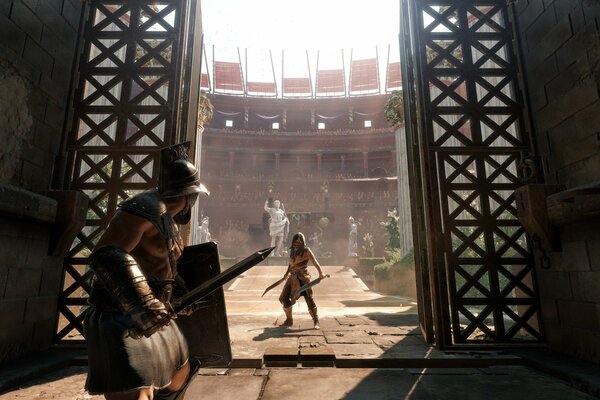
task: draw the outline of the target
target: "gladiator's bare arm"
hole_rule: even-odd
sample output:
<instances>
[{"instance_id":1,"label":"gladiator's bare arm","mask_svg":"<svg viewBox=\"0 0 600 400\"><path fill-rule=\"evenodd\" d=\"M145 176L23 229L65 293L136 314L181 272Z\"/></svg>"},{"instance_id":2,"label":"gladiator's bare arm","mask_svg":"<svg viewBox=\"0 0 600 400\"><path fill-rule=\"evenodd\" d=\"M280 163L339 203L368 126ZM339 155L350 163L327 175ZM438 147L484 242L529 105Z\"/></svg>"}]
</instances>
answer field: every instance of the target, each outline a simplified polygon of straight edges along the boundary
<instances>
[{"instance_id":1,"label":"gladiator's bare arm","mask_svg":"<svg viewBox=\"0 0 600 400\"><path fill-rule=\"evenodd\" d=\"M124 212L118 211L111 220L107 228L97 243L96 248L98 248L104 245L116 245L121 247L127 252L131 252L139 243L144 233L152 226L151 222L143 218Z\"/></svg>"},{"instance_id":2,"label":"gladiator's bare arm","mask_svg":"<svg viewBox=\"0 0 600 400\"><path fill-rule=\"evenodd\" d=\"M268 200L265 201L264 210L269 213L270 213L270 207L268 207Z\"/></svg>"}]
</instances>

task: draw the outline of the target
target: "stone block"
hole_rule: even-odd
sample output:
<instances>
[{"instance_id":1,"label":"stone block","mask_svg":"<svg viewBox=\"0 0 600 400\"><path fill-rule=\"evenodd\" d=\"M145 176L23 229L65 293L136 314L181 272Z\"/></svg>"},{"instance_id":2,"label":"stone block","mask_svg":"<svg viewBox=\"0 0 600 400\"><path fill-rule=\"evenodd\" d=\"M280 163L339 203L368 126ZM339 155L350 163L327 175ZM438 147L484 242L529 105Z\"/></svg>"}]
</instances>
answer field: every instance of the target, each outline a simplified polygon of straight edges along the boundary
<instances>
[{"instance_id":1,"label":"stone block","mask_svg":"<svg viewBox=\"0 0 600 400\"><path fill-rule=\"evenodd\" d=\"M2 315L2 327L11 327L11 329L0 329L0 331L8 330L12 330L13 327L19 326L23 323L26 306L26 299L20 298L22 299L4 299L0 300L0 315Z\"/></svg>"},{"instance_id":2,"label":"stone block","mask_svg":"<svg viewBox=\"0 0 600 400\"><path fill-rule=\"evenodd\" d=\"M546 31L541 37L537 51L539 52L542 57L548 57L556 52L573 34L571 30L570 20L568 15L558 17L561 18L557 21L556 25Z\"/></svg>"},{"instance_id":3,"label":"stone block","mask_svg":"<svg viewBox=\"0 0 600 400\"><path fill-rule=\"evenodd\" d=\"M39 148L46 149L46 152L53 155L58 154L60 142L60 131L55 128L53 128L40 121L39 120L36 124L34 140L34 145Z\"/></svg>"},{"instance_id":4,"label":"stone block","mask_svg":"<svg viewBox=\"0 0 600 400\"><path fill-rule=\"evenodd\" d=\"M584 302L590 302L600 304L600 273L593 271L588 272L574 272L570 274L570 282L572 289L573 299Z\"/></svg>"},{"instance_id":5,"label":"stone block","mask_svg":"<svg viewBox=\"0 0 600 400\"><path fill-rule=\"evenodd\" d=\"M34 12L36 11L39 6L39 5L43 0L22 0L22 1L28 8Z\"/></svg>"},{"instance_id":6,"label":"stone block","mask_svg":"<svg viewBox=\"0 0 600 400\"><path fill-rule=\"evenodd\" d=\"M3 1L5 2L0 2L0 14L1 14L8 17L9 14L11 9L12 2L8 1Z\"/></svg>"},{"instance_id":7,"label":"stone block","mask_svg":"<svg viewBox=\"0 0 600 400\"><path fill-rule=\"evenodd\" d=\"M566 68L562 69L559 76L554 79L546 85L546 91L549 99L557 98L567 92L574 87L582 85L583 79L587 74L586 72L582 71L582 67L579 63L575 62ZM579 57L572 60L574 61L580 58ZM581 56L585 57L585 53Z\"/></svg>"},{"instance_id":8,"label":"stone block","mask_svg":"<svg viewBox=\"0 0 600 400\"><path fill-rule=\"evenodd\" d=\"M68 87L61 86L57 82L53 81L50 74L43 74L41 77L39 86L42 92L51 100L49 103L49 107L46 113L46 118L45 122L54 127L62 130L62 117L64 117L64 109L66 102ZM58 111L58 116L53 116L48 114ZM53 108L49 108L52 103ZM58 122L60 119L60 125Z\"/></svg>"},{"instance_id":9,"label":"stone block","mask_svg":"<svg viewBox=\"0 0 600 400\"><path fill-rule=\"evenodd\" d=\"M22 57L23 48L17 52L10 48L4 47L3 52L4 60L10 64L18 75L26 80L27 84L37 85L39 82L41 73ZM24 40L23 46L24 48L25 42Z\"/></svg>"},{"instance_id":10,"label":"stone block","mask_svg":"<svg viewBox=\"0 0 600 400\"><path fill-rule=\"evenodd\" d=\"M48 296L57 295L60 291L60 287L62 275L62 263L60 258L54 258L48 257L47 261L53 260L53 263L47 262L46 268L42 272L42 276L40 288L39 293L40 296ZM51 269L48 264L53 264Z\"/></svg>"},{"instance_id":11,"label":"stone block","mask_svg":"<svg viewBox=\"0 0 600 400\"><path fill-rule=\"evenodd\" d=\"M583 1L582 3L582 7L584 15L586 21L600 20L600 4L596 1Z\"/></svg>"},{"instance_id":12,"label":"stone block","mask_svg":"<svg viewBox=\"0 0 600 400\"><path fill-rule=\"evenodd\" d=\"M47 107L46 117L44 122L51 127L56 129L60 131L63 125L65 113L65 107L54 104L56 103L49 101ZM66 97L65 88L59 93L57 93L54 95L60 99L65 99ZM42 81L47 78L43 76Z\"/></svg>"},{"instance_id":13,"label":"stone block","mask_svg":"<svg viewBox=\"0 0 600 400\"><path fill-rule=\"evenodd\" d=\"M540 38L544 37L558 22L555 14L553 8L547 8L541 12L537 18L529 25L525 32L529 51L535 51L538 47L540 42Z\"/></svg>"},{"instance_id":14,"label":"stone block","mask_svg":"<svg viewBox=\"0 0 600 400\"><path fill-rule=\"evenodd\" d=\"M31 346L33 351L42 351L47 349L52 346L55 332L55 323L54 319L48 319L42 320L35 321L34 328L32 334L32 341Z\"/></svg>"},{"instance_id":15,"label":"stone block","mask_svg":"<svg viewBox=\"0 0 600 400\"><path fill-rule=\"evenodd\" d=\"M0 254L2 254L2 258L1 267L7 270L14 268L24 267L27 254L27 238L19 239L13 236L0 234Z\"/></svg>"},{"instance_id":16,"label":"stone block","mask_svg":"<svg viewBox=\"0 0 600 400\"><path fill-rule=\"evenodd\" d=\"M282 367L286 366L293 367L297 366L299 359L299 351L297 347L267 347L264 352L263 359L265 366L270 367Z\"/></svg>"},{"instance_id":17,"label":"stone block","mask_svg":"<svg viewBox=\"0 0 600 400\"><path fill-rule=\"evenodd\" d=\"M43 35L50 35L56 37L61 37L64 28L65 20L60 14L60 6L57 10L55 6L52 2L45 1L40 3L36 13L41 20L44 25ZM59 42L57 39L57 43Z\"/></svg>"},{"instance_id":18,"label":"stone block","mask_svg":"<svg viewBox=\"0 0 600 400\"><path fill-rule=\"evenodd\" d=\"M262 368L263 363L262 359L258 358L236 358L232 359L231 364L230 363L231 368Z\"/></svg>"},{"instance_id":19,"label":"stone block","mask_svg":"<svg viewBox=\"0 0 600 400\"><path fill-rule=\"evenodd\" d=\"M344 331L342 332L328 332L324 333L326 341L330 344L334 343L339 344L373 344L373 338L364 331Z\"/></svg>"},{"instance_id":20,"label":"stone block","mask_svg":"<svg viewBox=\"0 0 600 400\"><path fill-rule=\"evenodd\" d=\"M59 34L54 31L44 27L44 31L40 45L48 52L58 61L60 59L57 55L60 50L62 46L61 42L62 32L62 28Z\"/></svg>"},{"instance_id":21,"label":"stone block","mask_svg":"<svg viewBox=\"0 0 600 400\"><path fill-rule=\"evenodd\" d=\"M11 18L15 24L21 28L30 37L35 41L40 42L43 28L43 25L38 17L34 13L25 3L17 1L18 2L13 2L13 7L11 13Z\"/></svg>"},{"instance_id":22,"label":"stone block","mask_svg":"<svg viewBox=\"0 0 600 400\"><path fill-rule=\"evenodd\" d=\"M46 97L42 92L37 89L35 89L32 93L29 100L31 108L30 109L32 115L36 120L36 130L39 129L39 124L45 119L46 107L48 101Z\"/></svg>"},{"instance_id":23,"label":"stone block","mask_svg":"<svg viewBox=\"0 0 600 400\"><path fill-rule=\"evenodd\" d=\"M598 274L600 270L600 237L593 237L588 239L588 245L590 262L590 266L592 271L596 271Z\"/></svg>"},{"instance_id":24,"label":"stone block","mask_svg":"<svg viewBox=\"0 0 600 400\"><path fill-rule=\"evenodd\" d=\"M544 59L541 63L534 66L528 71L529 79L529 85L538 90L541 90L544 86L558 75L559 72L555 57L549 57L551 58Z\"/></svg>"},{"instance_id":25,"label":"stone block","mask_svg":"<svg viewBox=\"0 0 600 400\"><path fill-rule=\"evenodd\" d=\"M568 272L555 271L555 269L543 270L537 269L537 277L540 295L543 299L550 299L557 300L555 299L569 300L573 298L569 281L570 276Z\"/></svg>"},{"instance_id":26,"label":"stone block","mask_svg":"<svg viewBox=\"0 0 600 400\"><path fill-rule=\"evenodd\" d=\"M30 38L29 37L26 41L23 54L23 58L33 66L37 70L41 72L42 74L51 75L54 63L54 60L52 56L40 46L40 45Z\"/></svg>"},{"instance_id":27,"label":"stone block","mask_svg":"<svg viewBox=\"0 0 600 400\"><path fill-rule=\"evenodd\" d=\"M42 271L38 269L24 268L11 268L9 271L7 286L5 292L5 298L10 299L12 298L17 299L27 298L31 296L38 296L42 273Z\"/></svg>"},{"instance_id":28,"label":"stone block","mask_svg":"<svg viewBox=\"0 0 600 400\"><path fill-rule=\"evenodd\" d=\"M597 101L599 97L598 92L594 86L588 85L576 85L558 97L548 97L549 104L534 115L539 131L547 130L559 124L572 115L585 108Z\"/></svg>"},{"instance_id":29,"label":"stone block","mask_svg":"<svg viewBox=\"0 0 600 400\"><path fill-rule=\"evenodd\" d=\"M600 331L600 305L585 302L567 301L560 300L557 302L558 306L559 317L562 325L578 328Z\"/></svg>"},{"instance_id":30,"label":"stone block","mask_svg":"<svg viewBox=\"0 0 600 400\"><path fill-rule=\"evenodd\" d=\"M63 88L63 92L67 95L67 90L71 81L72 77L72 72L71 68L73 56L73 52L65 52L63 47L62 52L67 54L58 56L55 61L55 66L53 72L52 81L57 85Z\"/></svg>"},{"instance_id":31,"label":"stone block","mask_svg":"<svg viewBox=\"0 0 600 400\"><path fill-rule=\"evenodd\" d=\"M64 1L63 5L62 14L66 21L73 29L78 30L79 24L81 13L81 7L82 3L72 3L69 1Z\"/></svg>"},{"instance_id":32,"label":"stone block","mask_svg":"<svg viewBox=\"0 0 600 400\"><path fill-rule=\"evenodd\" d=\"M541 300L541 311L543 318L545 324L560 324L558 313L558 308L555 300Z\"/></svg>"},{"instance_id":33,"label":"stone block","mask_svg":"<svg viewBox=\"0 0 600 400\"><path fill-rule=\"evenodd\" d=\"M599 100L589 105L588 107L581 110L575 115L575 128L577 132L582 132L581 136L584 137L591 135L598 132L598 127L600 127L600 112L597 111L600 109L600 98ZM597 135L595 139L598 139Z\"/></svg>"},{"instance_id":34,"label":"stone block","mask_svg":"<svg viewBox=\"0 0 600 400\"><path fill-rule=\"evenodd\" d=\"M594 331L583 329L574 328L571 332L570 339L570 343L572 347L571 354L575 355L578 358L592 362L596 364L600 363L600 334L598 331Z\"/></svg>"},{"instance_id":35,"label":"stone block","mask_svg":"<svg viewBox=\"0 0 600 400\"><path fill-rule=\"evenodd\" d=\"M529 96L531 106L533 111L537 111L541 109L547 105L548 101L546 93L544 87L538 88L530 91Z\"/></svg>"},{"instance_id":36,"label":"stone block","mask_svg":"<svg viewBox=\"0 0 600 400\"><path fill-rule=\"evenodd\" d=\"M570 187L576 187L591 184L598 181L598 172L600 169L600 153L597 153L592 156L576 163L565 166L564 169L559 171L558 178L561 182L565 182Z\"/></svg>"},{"instance_id":37,"label":"stone block","mask_svg":"<svg viewBox=\"0 0 600 400\"><path fill-rule=\"evenodd\" d=\"M520 1L516 3L519 21L520 26L522 30L528 30L533 23L544 11L544 5L543 0L532 0L528 2Z\"/></svg>"},{"instance_id":38,"label":"stone block","mask_svg":"<svg viewBox=\"0 0 600 400\"><path fill-rule=\"evenodd\" d=\"M23 52L27 35L24 31L20 28L12 21L6 15L0 14L0 45L4 46L11 49L20 56Z\"/></svg>"},{"instance_id":39,"label":"stone block","mask_svg":"<svg viewBox=\"0 0 600 400\"><path fill-rule=\"evenodd\" d=\"M41 166L28 161L24 159L23 164L22 179L23 183L23 187L29 190L36 191L41 191L46 189L49 185L51 177L51 171L46 169Z\"/></svg>"},{"instance_id":40,"label":"stone block","mask_svg":"<svg viewBox=\"0 0 600 400\"><path fill-rule=\"evenodd\" d=\"M558 252L552 253L552 263L556 271L588 271L591 269L585 240L569 241L569 238L561 234L562 244L562 252Z\"/></svg>"},{"instance_id":41,"label":"stone block","mask_svg":"<svg viewBox=\"0 0 600 400\"><path fill-rule=\"evenodd\" d=\"M38 297L31 297L26 300L26 305L24 313L24 322L29 323L29 322L54 321L56 316L57 308L57 292L54 296Z\"/></svg>"},{"instance_id":42,"label":"stone block","mask_svg":"<svg viewBox=\"0 0 600 400\"><path fill-rule=\"evenodd\" d=\"M261 376L215 376L199 375L190 384L186 392L186 399L256 399L261 398L264 385L267 377Z\"/></svg>"},{"instance_id":43,"label":"stone block","mask_svg":"<svg viewBox=\"0 0 600 400\"><path fill-rule=\"evenodd\" d=\"M300 348L300 360L303 367L333 367L335 364L335 353L330 347L323 346L319 347Z\"/></svg>"}]
</instances>

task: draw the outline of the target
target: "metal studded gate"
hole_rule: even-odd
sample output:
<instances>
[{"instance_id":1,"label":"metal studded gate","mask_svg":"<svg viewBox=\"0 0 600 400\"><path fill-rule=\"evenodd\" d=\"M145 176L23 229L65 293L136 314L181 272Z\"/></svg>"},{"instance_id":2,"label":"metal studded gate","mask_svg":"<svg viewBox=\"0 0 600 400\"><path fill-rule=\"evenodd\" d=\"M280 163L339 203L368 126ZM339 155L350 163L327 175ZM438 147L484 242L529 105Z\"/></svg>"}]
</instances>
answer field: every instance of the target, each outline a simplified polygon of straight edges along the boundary
<instances>
[{"instance_id":1,"label":"metal studded gate","mask_svg":"<svg viewBox=\"0 0 600 400\"><path fill-rule=\"evenodd\" d=\"M533 261L526 232L517 219L514 190L525 182L519 168L522 158L532 153L524 118L524 103L521 92L509 10L505 0L401 0L403 30L401 36L404 70L407 141L413 150L412 185L416 189L412 200L420 206L413 208L415 222L415 254L421 255L417 260L431 286L421 288L421 298L432 300L428 310L433 317L421 322L425 334L435 331L436 343L440 348L457 347L473 344L498 345L540 342L542 337Z\"/></svg>"},{"instance_id":2,"label":"metal studded gate","mask_svg":"<svg viewBox=\"0 0 600 400\"><path fill-rule=\"evenodd\" d=\"M195 112L191 117L187 111L197 102L197 79L190 79L190 71L198 67L198 43L194 44L194 31L199 28L199 3L194 0L91 0L87 6L87 16L82 35L83 46L78 66L79 75L73 98L73 122L66 144L68 189L82 191L90 197L90 203L85 227L77 236L64 263L64 272L55 342L69 343L82 342L82 319L89 287L90 272L87 258L108 223L118 203L132 195L155 186L157 181L159 149L184 139L193 139L187 131L195 132L195 125L187 129L195 121Z\"/></svg>"}]
</instances>

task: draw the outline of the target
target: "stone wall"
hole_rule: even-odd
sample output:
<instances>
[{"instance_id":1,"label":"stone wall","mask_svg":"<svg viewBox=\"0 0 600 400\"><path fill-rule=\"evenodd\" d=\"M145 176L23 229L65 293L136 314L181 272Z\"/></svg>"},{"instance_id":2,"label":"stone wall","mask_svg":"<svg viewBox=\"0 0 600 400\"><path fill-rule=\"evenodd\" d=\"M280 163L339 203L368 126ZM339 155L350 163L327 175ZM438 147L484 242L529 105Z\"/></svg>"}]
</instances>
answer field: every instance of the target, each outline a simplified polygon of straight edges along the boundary
<instances>
[{"instance_id":1,"label":"stone wall","mask_svg":"<svg viewBox=\"0 0 600 400\"><path fill-rule=\"evenodd\" d=\"M52 343L55 327L56 309L61 280L62 258L49 256L49 244L57 209L57 201L36 193L50 190L55 159L59 152L63 132L82 4L81 0L2 0L0 4L0 144L0 260L0 363L39 350L47 349Z\"/></svg>"},{"instance_id":2,"label":"stone wall","mask_svg":"<svg viewBox=\"0 0 600 400\"><path fill-rule=\"evenodd\" d=\"M66 111L82 3L78 0L3 0L0 5L0 143L4 144L0 158L0 183L8 183L33 191L47 190L50 185L55 158L59 151Z\"/></svg>"},{"instance_id":3,"label":"stone wall","mask_svg":"<svg viewBox=\"0 0 600 400\"><path fill-rule=\"evenodd\" d=\"M543 166L546 183L563 185L568 189L600 182L600 0L517 0L516 5L535 135ZM596 221L566 225L559 228L563 251L550 253L551 266L548 270L537 268L538 273L545 330L550 348L596 362L600 361L600 222Z\"/></svg>"}]
</instances>

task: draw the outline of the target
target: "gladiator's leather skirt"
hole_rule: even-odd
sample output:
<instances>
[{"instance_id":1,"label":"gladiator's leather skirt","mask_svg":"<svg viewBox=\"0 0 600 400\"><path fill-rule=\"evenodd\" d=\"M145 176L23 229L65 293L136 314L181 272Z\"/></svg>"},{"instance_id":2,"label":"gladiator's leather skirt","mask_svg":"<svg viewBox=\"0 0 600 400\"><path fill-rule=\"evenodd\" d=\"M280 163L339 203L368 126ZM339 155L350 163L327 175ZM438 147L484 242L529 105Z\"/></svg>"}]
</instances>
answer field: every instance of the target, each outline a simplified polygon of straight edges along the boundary
<instances>
[{"instance_id":1,"label":"gladiator's leather skirt","mask_svg":"<svg viewBox=\"0 0 600 400\"><path fill-rule=\"evenodd\" d=\"M292 297L296 290L302 286L310 282L310 275L305 267L297 272L292 272L286 281L282 290L279 300L282 304L284 308L289 308L296 302ZM317 306L314 301L312 289L308 289L300 295L304 297L309 310Z\"/></svg>"},{"instance_id":2,"label":"gladiator's leather skirt","mask_svg":"<svg viewBox=\"0 0 600 400\"><path fill-rule=\"evenodd\" d=\"M86 388L90 394L96 394L112 392L125 392L152 386L156 388L162 388L168 386L175 371L187 361L189 356L187 344L175 321L171 321L167 326L147 338L134 339L128 336L128 330L133 326L133 321L128 315L124 315L119 312L104 311L92 305L86 311L84 322L84 335L87 341L89 370L86 384Z\"/></svg>"}]
</instances>

